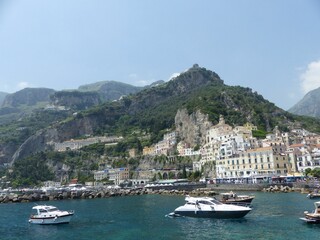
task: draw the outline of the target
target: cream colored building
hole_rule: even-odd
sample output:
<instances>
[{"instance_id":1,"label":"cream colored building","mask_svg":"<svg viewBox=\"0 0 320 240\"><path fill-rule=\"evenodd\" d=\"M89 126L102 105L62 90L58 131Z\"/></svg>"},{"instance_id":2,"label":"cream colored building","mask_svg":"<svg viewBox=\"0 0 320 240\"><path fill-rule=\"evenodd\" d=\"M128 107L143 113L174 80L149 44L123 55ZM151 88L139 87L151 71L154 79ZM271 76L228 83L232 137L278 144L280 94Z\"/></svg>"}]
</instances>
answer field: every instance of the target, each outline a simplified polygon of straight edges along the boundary
<instances>
[{"instance_id":1,"label":"cream colored building","mask_svg":"<svg viewBox=\"0 0 320 240\"><path fill-rule=\"evenodd\" d=\"M109 180L115 181L113 182L115 183L113 184L118 185L128 179L129 179L129 169L127 168L119 168L115 169L109 169Z\"/></svg>"},{"instance_id":2,"label":"cream colored building","mask_svg":"<svg viewBox=\"0 0 320 240\"><path fill-rule=\"evenodd\" d=\"M94 172L94 177L95 181L100 181L107 178L112 181L114 181L114 185L118 185L129 178L129 169L127 168L115 168L117 169L109 168L111 169L106 169L102 171L98 171Z\"/></svg>"},{"instance_id":3,"label":"cream colored building","mask_svg":"<svg viewBox=\"0 0 320 240\"><path fill-rule=\"evenodd\" d=\"M238 155L234 157L218 160L216 164L216 174L218 178L253 177L251 176L258 175L270 176L275 175L285 175L288 173L288 169L289 165L288 158L284 153L280 154L274 153L273 148L271 147L263 147L265 148L260 148L249 150Z\"/></svg>"}]
</instances>

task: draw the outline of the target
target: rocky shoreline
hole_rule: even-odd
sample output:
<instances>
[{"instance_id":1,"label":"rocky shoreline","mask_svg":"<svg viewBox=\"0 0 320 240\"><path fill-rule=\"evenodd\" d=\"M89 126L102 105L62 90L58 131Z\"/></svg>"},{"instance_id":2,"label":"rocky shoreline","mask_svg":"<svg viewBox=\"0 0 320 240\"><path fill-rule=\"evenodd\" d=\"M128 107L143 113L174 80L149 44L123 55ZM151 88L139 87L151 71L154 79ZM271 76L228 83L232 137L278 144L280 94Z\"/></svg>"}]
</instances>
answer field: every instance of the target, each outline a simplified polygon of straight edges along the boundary
<instances>
[{"instance_id":1,"label":"rocky shoreline","mask_svg":"<svg viewBox=\"0 0 320 240\"><path fill-rule=\"evenodd\" d=\"M124 196L143 195L147 194L180 195L203 196L214 196L219 194L216 189L208 187L204 188L191 189L187 190L185 189L161 189L139 188L117 189L102 188L96 189L85 190L71 191L53 191L45 193L40 191L16 192L10 192L0 193L0 203L20 203L27 202L50 201L61 200L84 199L89 199L104 198ZM308 188L301 188L278 185L274 185L262 189L263 192L278 193L299 192L305 194L312 192L312 189ZM236 189L232 190L236 192Z\"/></svg>"},{"instance_id":2,"label":"rocky shoreline","mask_svg":"<svg viewBox=\"0 0 320 240\"><path fill-rule=\"evenodd\" d=\"M103 198L123 196L143 195L148 194L181 195L204 196L213 196L217 194L216 192L211 189L202 188L193 190L169 190L163 189L155 190L143 188L141 189L136 189L106 189L78 191L52 192L48 193L36 192L26 192L16 193L12 192L8 193L2 193L0 196L0 203L21 203L26 202L49 201L61 200L82 199L88 199Z\"/></svg>"}]
</instances>

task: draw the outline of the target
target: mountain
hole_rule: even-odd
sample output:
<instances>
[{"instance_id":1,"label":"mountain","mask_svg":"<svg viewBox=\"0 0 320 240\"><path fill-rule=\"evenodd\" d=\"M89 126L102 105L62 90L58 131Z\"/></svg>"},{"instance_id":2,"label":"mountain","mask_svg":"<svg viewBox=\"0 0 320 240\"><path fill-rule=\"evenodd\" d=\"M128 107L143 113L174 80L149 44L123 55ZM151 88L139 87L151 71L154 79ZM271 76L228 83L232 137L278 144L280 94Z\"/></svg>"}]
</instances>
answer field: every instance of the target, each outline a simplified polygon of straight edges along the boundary
<instances>
[{"instance_id":1,"label":"mountain","mask_svg":"<svg viewBox=\"0 0 320 240\"><path fill-rule=\"evenodd\" d=\"M24 89L19 91L15 93L6 95L1 107L10 107L29 106L33 106L43 102L49 102L49 98L50 94L54 93L54 89L40 88L26 88Z\"/></svg>"},{"instance_id":2,"label":"mountain","mask_svg":"<svg viewBox=\"0 0 320 240\"><path fill-rule=\"evenodd\" d=\"M0 109L0 125L6 124L19 119L22 117L30 115L35 109L43 108L49 103L50 99L50 95L56 92L52 89L44 88L26 88L11 94L6 94L2 102Z\"/></svg>"},{"instance_id":3,"label":"mountain","mask_svg":"<svg viewBox=\"0 0 320 240\"><path fill-rule=\"evenodd\" d=\"M167 82L154 87L145 89L135 94L128 95L117 101L108 102L80 112L73 117L55 124L48 128L41 129L27 139L21 144L12 157L14 161L28 156L33 153L52 149L52 142L59 142L90 135L120 135L125 137L133 134L148 135L150 143L159 141L163 136L163 132L167 129L175 129L175 117L179 109L186 109L189 114L199 111L208 116L209 120L214 124L218 123L219 115L223 115L227 123L231 125L241 125L247 122L251 122L263 131L271 131L275 126L284 131L298 123L303 127L313 132L320 132L320 124L318 120L312 118L295 116L281 109L265 99L260 95L249 88L225 85L222 79L214 72L196 65Z\"/></svg>"},{"instance_id":4,"label":"mountain","mask_svg":"<svg viewBox=\"0 0 320 240\"><path fill-rule=\"evenodd\" d=\"M52 109L61 109L73 111L81 111L100 104L104 102L117 100L124 96L136 93L144 89L154 87L164 82L162 81L158 81L150 85L142 87L137 87L124 83L113 81L104 81L81 86L76 90L68 90L56 91L52 89L42 88L27 88L11 94L4 93L0 93L0 124L4 124L9 123L31 113L32 111L49 107Z\"/></svg>"},{"instance_id":5,"label":"mountain","mask_svg":"<svg viewBox=\"0 0 320 240\"><path fill-rule=\"evenodd\" d=\"M136 93L142 90L144 88L142 87L137 87L127 84L119 82L113 81L103 81L95 83L86 85L84 85L79 87L78 90L82 92L97 92L103 102L108 101L116 100L120 99L120 97L127 95Z\"/></svg>"},{"instance_id":6,"label":"mountain","mask_svg":"<svg viewBox=\"0 0 320 240\"><path fill-rule=\"evenodd\" d=\"M287 111L294 114L307 116L316 117L320 117L320 88L318 88L309 92L304 96L302 100L301 100L291 108Z\"/></svg>"}]
</instances>

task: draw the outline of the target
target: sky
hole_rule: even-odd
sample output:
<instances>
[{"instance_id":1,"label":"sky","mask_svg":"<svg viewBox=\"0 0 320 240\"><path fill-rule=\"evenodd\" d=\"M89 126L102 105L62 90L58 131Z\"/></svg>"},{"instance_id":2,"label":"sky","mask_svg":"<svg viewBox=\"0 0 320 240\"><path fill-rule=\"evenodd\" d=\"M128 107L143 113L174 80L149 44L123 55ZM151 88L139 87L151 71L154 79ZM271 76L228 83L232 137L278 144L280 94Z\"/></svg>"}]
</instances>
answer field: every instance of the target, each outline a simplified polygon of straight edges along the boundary
<instances>
[{"instance_id":1,"label":"sky","mask_svg":"<svg viewBox=\"0 0 320 240\"><path fill-rule=\"evenodd\" d=\"M315 0L153 0L25 0L0 0L0 92L12 93L27 87L37 88L42 87L58 90L75 89L82 85L109 80L122 82L137 86L144 86L158 80L168 80L196 64L209 70L216 72L227 85L248 87L279 107L286 110L298 102L309 91L320 87L320 1Z\"/></svg>"}]
</instances>

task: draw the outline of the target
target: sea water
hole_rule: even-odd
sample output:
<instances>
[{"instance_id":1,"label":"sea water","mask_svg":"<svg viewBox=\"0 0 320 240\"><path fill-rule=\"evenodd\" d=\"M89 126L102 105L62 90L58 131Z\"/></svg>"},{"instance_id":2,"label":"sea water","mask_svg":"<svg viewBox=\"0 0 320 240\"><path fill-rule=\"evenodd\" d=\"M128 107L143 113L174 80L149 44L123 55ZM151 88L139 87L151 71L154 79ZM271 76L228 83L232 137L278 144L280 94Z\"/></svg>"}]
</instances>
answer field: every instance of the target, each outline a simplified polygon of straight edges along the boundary
<instances>
[{"instance_id":1,"label":"sea water","mask_svg":"<svg viewBox=\"0 0 320 240\"><path fill-rule=\"evenodd\" d=\"M299 219L305 210L314 211L313 200L308 199L305 194L295 193L274 193L252 192L256 197L252 204L253 210L242 219L201 219L184 217L180 218L170 218L165 216L179 206L184 204L184 196L154 195L131 196L81 200L70 200L30 203L0 204L0 240L13 239L17 240L24 239L60 239L88 239L92 240L99 239L141 239L145 240L156 239L247 239L320 239L320 225L308 224ZM75 214L70 223L61 225L34 225L27 223L32 207L36 204L54 205L63 210L75 210Z\"/></svg>"}]
</instances>

